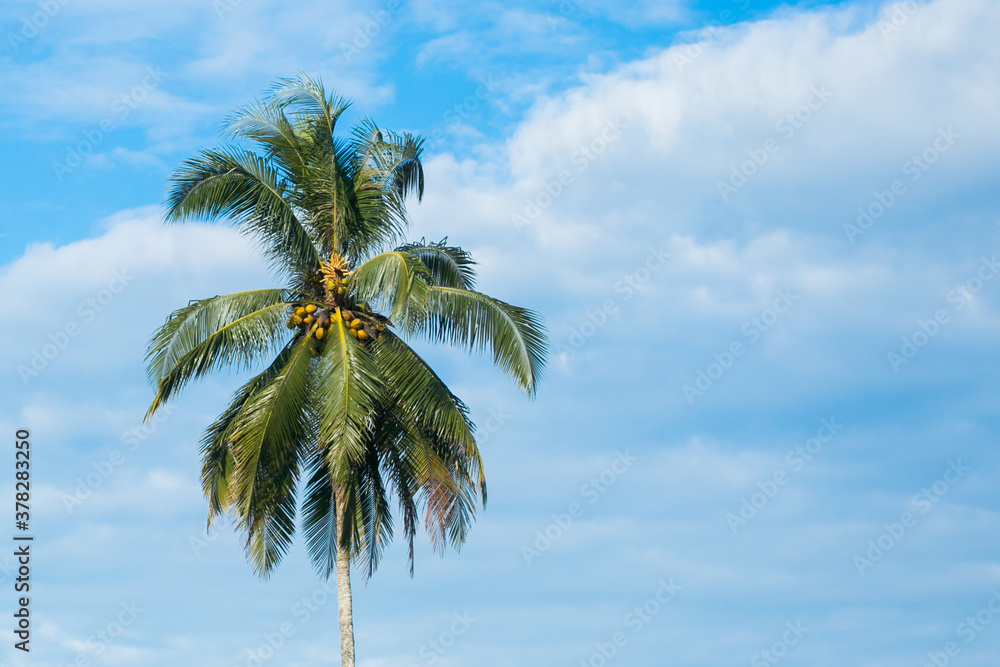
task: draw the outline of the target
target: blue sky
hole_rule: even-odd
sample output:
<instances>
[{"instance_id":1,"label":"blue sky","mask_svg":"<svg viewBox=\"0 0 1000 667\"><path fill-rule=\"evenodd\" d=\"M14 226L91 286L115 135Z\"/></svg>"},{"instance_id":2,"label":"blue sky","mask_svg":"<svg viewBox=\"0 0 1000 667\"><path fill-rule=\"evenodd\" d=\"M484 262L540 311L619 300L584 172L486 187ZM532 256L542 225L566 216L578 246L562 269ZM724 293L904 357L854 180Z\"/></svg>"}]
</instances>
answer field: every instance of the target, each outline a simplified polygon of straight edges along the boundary
<instances>
[{"instance_id":1,"label":"blue sky","mask_svg":"<svg viewBox=\"0 0 1000 667\"><path fill-rule=\"evenodd\" d=\"M395 545L369 584L354 584L358 657L362 666L786 665L896 667L946 664L994 667L1000 659L1000 459L995 448L1000 281L997 181L1000 176L1000 7L989 0L809 3L568 0L561 3L302 2L289 5L233 0L46 2L3 2L0 240L4 431L31 428L34 448L34 650L28 660L3 643L3 665L338 665L335 604L297 546L268 583L255 580L231 531L206 535L198 477L197 439L240 380L223 374L189 390L160 422L140 428L151 395L142 367L146 338L170 311L196 298L272 283L255 250L223 225L162 226L158 209L171 168L200 147L214 144L225 114L302 68L354 100L353 115L428 136L426 197L411 209L414 238L448 236L478 257L483 290L543 313L554 350L536 401L528 403L485 361L447 350L425 350L479 422L491 496L462 552L438 558L422 539L412 580L402 544ZM12 607L10 559L0 555L1 608Z\"/></svg>"}]
</instances>

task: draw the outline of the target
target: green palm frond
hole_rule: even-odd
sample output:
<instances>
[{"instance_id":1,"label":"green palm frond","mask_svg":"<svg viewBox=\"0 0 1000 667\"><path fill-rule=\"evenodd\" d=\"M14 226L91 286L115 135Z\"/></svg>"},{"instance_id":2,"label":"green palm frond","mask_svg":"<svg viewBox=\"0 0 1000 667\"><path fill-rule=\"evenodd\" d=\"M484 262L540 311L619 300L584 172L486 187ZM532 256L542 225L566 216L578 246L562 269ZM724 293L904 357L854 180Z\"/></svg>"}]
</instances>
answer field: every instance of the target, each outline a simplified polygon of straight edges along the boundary
<instances>
[{"instance_id":1,"label":"green palm frond","mask_svg":"<svg viewBox=\"0 0 1000 667\"><path fill-rule=\"evenodd\" d=\"M275 359L271 365L244 385L234 394L228 407L206 430L201 439L202 466L201 477L202 489L209 503L208 523L210 527L213 520L230 508L232 498L229 487L234 465L234 460L230 445L233 426L250 397L263 387L272 382L286 365L296 345L294 341L288 344Z\"/></svg>"},{"instance_id":2,"label":"green palm frond","mask_svg":"<svg viewBox=\"0 0 1000 667\"><path fill-rule=\"evenodd\" d=\"M354 152L358 157L358 162L366 167L365 172L373 176L376 172L376 167L373 161L375 155L384 149L385 139L381 130L371 118L365 116L360 119L352 129L350 141Z\"/></svg>"},{"instance_id":3,"label":"green palm frond","mask_svg":"<svg viewBox=\"0 0 1000 667\"><path fill-rule=\"evenodd\" d=\"M358 212L365 223L379 234L368 243L369 252L361 254L366 256L387 248L402 238L402 233L409 225L405 204L406 196L415 193L422 198L424 183L423 168L420 160L422 140L407 134L398 134L389 130L381 130L370 118L364 118L354 127L353 136L346 145L353 154L353 169L355 189L358 194Z\"/></svg>"},{"instance_id":4,"label":"green palm frond","mask_svg":"<svg viewBox=\"0 0 1000 667\"><path fill-rule=\"evenodd\" d=\"M509 304L477 292L455 288L434 286L428 289L427 299L432 316L428 320L426 331L432 340L464 346L471 351L491 353L495 364L518 384L529 396L533 396L543 369L547 352L547 337L540 317L532 311Z\"/></svg>"},{"instance_id":5,"label":"green palm frond","mask_svg":"<svg viewBox=\"0 0 1000 667\"><path fill-rule=\"evenodd\" d=\"M230 147L203 151L198 157L186 160L171 178L172 186L167 199L166 219L170 222L218 218L230 219L240 231L258 243L272 267L292 274L318 268L321 261L313 239L298 216L291 187L280 178L277 170L264 158L244 149Z\"/></svg>"},{"instance_id":6,"label":"green palm frond","mask_svg":"<svg viewBox=\"0 0 1000 667\"><path fill-rule=\"evenodd\" d=\"M405 208L401 205L408 194L416 194L421 201L424 190L424 175L421 160L424 140L408 133L399 134L386 130L381 150L373 155L375 167L388 192L392 193L395 202L400 208L405 217Z\"/></svg>"},{"instance_id":7,"label":"green palm frond","mask_svg":"<svg viewBox=\"0 0 1000 667\"><path fill-rule=\"evenodd\" d=\"M326 464L326 452L318 449L310 465L311 474L305 488L302 509L302 529L308 556L317 573L325 579L329 578L336 566L338 538L338 524L334 486Z\"/></svg>"},{"instance_id":8,"label":"green palm frond","mask_svg":"<svg viewBox=\"0 0 1000 667\"><path fill-rule=\"evenodd\" d=\"M300 182L308 172L307 152L310 146L297 132L294 126L285 115L283 104L268 99L255 102L237 111L225 122L225 136L231 139L243 139L252 141L264 150L265 158L280 169L283 177L294 182Z\"/></svg>"},{"instance_id":9,"label":"green palm frond","mask_svg":"<svg viewBox=\"0 0 1000 667\"><path fill-rule=\"evenodd\" d=\"M333 571L339 549L359 557L367 578L373 573L385 548L391 540L393 532L392 516L388 500L388 491L383 482L382 459L396 450L402 433L389 412L380 410L373 419L373 427L366 435L362 458L350 467L347 479L340 496L344 517L338 539L338 518L336 514L337 493L333 478L329 470L329 453L318 449L310 465L311 475L306 487L303 509L303 531L310 560L320 575L327 579ZM413 483L400 490L404 495L412 494Z\"/></svg>"},{"instance_id":10,"label":"green palm frond","mask_svg":"<svg viewBox=\"0 0 1000 667\"><path fill-rule=\"evenodd\" d=\"M321 79L311 77L300 71L298 78L280 78L268 97L274 103L282 108L293 107L295 115L294 119L299 131L309 137L316 143L328 142L334 135L338 119L350 106L350 102L341 96L327 95Z\"/></svg>"},{"instance_id":11,"label":"green palm frond","mask_svg":"<svg viewBox=\"0 0 1000 667\"><path fill-rule=\"evenodd\" d=\"M415 254L402 251L391 251L371 258L355 270L352 280L355 298L378 306L394 321L406 331L423 321L427 310L428 282L431 278L430 272Z\"/></svg>"},{"instance_id":12,"label":"green palm frond","mask_svg":"<svg viewBox=\"0 0 1000 667\"><path fill-rule=\"evenodd\" d=\"M447 445L452 451L446 458L453 459L461 457L476 479L477 488L481 489L485 503L485 474L474 435L474 426L469 418L467 406L451 392L442 380L418 354L398 337L387 331L382 334L374 347L387 391L398 408L423 435L430 434L436 442ZM445 454L438 450L438 455Z\"/></svg>"},{"instance_id":13,"label":"green palm frond","mask_svg":"<svg viewBox=\"0 0 1000 667\"><path fill-rule=\"evenodd\" d=\"M366 440L372 429L371 416L377 405L382 389L378 368L373 357L360 342L350 336L340 315L331 318L331 329L324 340L323 351L318 360L319 379L317 388L320 401L317 406L320 438L329 448L327 459L329 470L338 485L342 484L349 476L351 466L361 461Z\"/></svg>"},{"instance_id":14,"label":"green palm frond","mask_svg":"<svg viewBox=\"0 0 1000 667\"><path fill-rule=\"evenodd\" d=\"M481 492L484 504L486 488L481 474L473 480L479 460L478 449L472 457L433 430L422 425L410 415L399 413L399 421L406 430L401 454L416 473L417 503L425 509L424 525L435 551L442 554L449 541L456 550L463 544L475 515L477 494Z\"/></svg>"},{"instance_id":15,"label":"green palm frond","mask_svg":"<svg viewBox=\"0 0 1000 667\"><path fill-rule=\"evenodd\" d=\"M266 578L289 548L294 530L296 499L295 491L299 470L309 442L315 442L316 433L311 413L311 400L314 384L314 359L316 341L310 337L294 343L287 361L279 373L247 398L229 429L230 448L233 460L233 470L229 483L232 506L241 529L245 532L247 557L257 574Z\"/></svg>"},{"instance_id":16,"label":"green palm frond","mask_svg":"<svg viewBox=\"0 0 1000 667\"><path fill-rule=\"evenodd\" d=\"M171 314L151 339L147 352L147 378L157 386L157 393L147 414L147 420L164 403L183 388L188 382L223 366L246 369L266 355L277 350L288 335L282 324L287 308L285 301L287 294L284 290L265 289L242 292L195 301Z\"/></svg>"},{"instance_id":17,"label":"green palm frond","mask_svg":"<svg viewBox=\"0 0 1000 667\"><path fill-rule=\"evenodd\" d=\"M398 502L399 510L403 520L403 533L408 545L408 557L410 568L410 575L414 575L414 540L416 533L418 514L417 504L422 480L425 476L421 472L429 467L425 463L425 448L421 447L419 451L412 446L413 439L399 418L393 421L402 428L402 438L395 443L395 447L385 448L382 454L384 474Z\"/></svg>"},{"instance_id":18,"label":"green palm frond","mask_svg":"<svg viewBox=\"0 0 1000 667\"><path fill-rule=\"evenodd\" d=\"M357 546L358 561L366 578L371 578L385 549L391 541L393 534L393 520L381 463L385 452L396 449L402 436L401 430L389 411L380 408L372 415L372 426L365 443L363 459L351 467L350 482L346 485L345 532Z\"/></svg>"},{"instance_id":19,"label":"green palm frond","mask_svg":"<svg viewBox=\"0 0 1000 667\"><path fill-rule=\"evenodd\" d=\"M447 237L439 242L429 243L422 238L419 242L402 245L395 250L412 253L417 256L429 270L435 285L470 290L475 289L475 280L476 276L474 267L476 263L468 252L459 247L447 245Z\"/></svg>"},{"instance_id":20,"label":"green palm frond","mask_svg":"<svg viewBox=\"0 0 1000 667\"><path fill-rule=\"evenodd\" d=\"M437 479L431 479L421 487L421 498L426 507L425 516L425 528L431 540L432 546L436 552L442 553L449 542L458 551L464 543L475 519L476 497L475 486L462 479L463 475L460 470L453 470L454 477L448 478L448 485Z\"/></svg>"},{"instance_id":21,"label":"green palm frond","mask_svg":"<svg viewBox=\"0 0 1000 667\"><path fill-rule=\"evenodd\" d=\"M343 167L339 170L343 175L348 204L343 219L345 238L341 242L343 254L356 264L367 257L393 245L401 239L406 225L406 218L400 216L390 204L391 200L377 174L373 173L365 155L358 153L357 148L349 139L338 139L335 144L337 162Z\"/></svg>"}]
</instances>

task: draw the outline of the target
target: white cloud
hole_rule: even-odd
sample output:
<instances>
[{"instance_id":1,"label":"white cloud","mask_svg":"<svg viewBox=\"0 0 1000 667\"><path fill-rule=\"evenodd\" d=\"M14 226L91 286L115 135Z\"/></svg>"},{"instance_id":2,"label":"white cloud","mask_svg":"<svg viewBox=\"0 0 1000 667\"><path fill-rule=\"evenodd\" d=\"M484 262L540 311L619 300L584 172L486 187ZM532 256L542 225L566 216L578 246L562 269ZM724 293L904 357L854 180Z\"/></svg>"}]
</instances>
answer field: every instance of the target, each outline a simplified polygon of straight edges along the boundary
<instances>
[{"instance_id":1,"label":"white cloud","mask_svg":"<svg viewBox=\"0 0 1000 667\"><path fill-rule=\"evenodd\" d=\"M630 320L662 335L670 364L686 351L692 377L701 358L739 338L741 324L767 307L776 289L792 289L803 297L769 342L769 362L789 365L787 382L812 363L836 375L853 373L862 338L865 358L884 356L904 333L943 304L950 289L970 276L983 254L967 234L952 233L939 207L959 196L968 202L968 221L995 218L988 195L997 168L998 124L992 109L1000 95L1000 45L992 37L1000 27L1000 8L983 0L938 0L909 11L894 32L884 27L901 8L889 5L875 16L854 6L781 14L771 19L722 29L693 51L683 44L586 80L585 84L537 102L502 150L484 145L477 160L457 161L445 153L428 160L428 196L413 210L417 234L444 235L483 253L483 287L545 309L557 342L603 301L616 298ZM640 266L650 247L670 247L672 260L643 287L642 299L625 305L613 286ZM973 331L982 345L996 326L996 292L990 287L964 312L950 330ZM906 190L853 244L844 230L898 178ZM718 187L749 159L766 157L723 202ZM936 160L914 176L913 156L926 152ZM561 296L538 305L540 279ZM987 224L981 233L995 238L997 226ZM618 133L608 125L618 119L626 126Z\"/></svg>"}]
</instances>

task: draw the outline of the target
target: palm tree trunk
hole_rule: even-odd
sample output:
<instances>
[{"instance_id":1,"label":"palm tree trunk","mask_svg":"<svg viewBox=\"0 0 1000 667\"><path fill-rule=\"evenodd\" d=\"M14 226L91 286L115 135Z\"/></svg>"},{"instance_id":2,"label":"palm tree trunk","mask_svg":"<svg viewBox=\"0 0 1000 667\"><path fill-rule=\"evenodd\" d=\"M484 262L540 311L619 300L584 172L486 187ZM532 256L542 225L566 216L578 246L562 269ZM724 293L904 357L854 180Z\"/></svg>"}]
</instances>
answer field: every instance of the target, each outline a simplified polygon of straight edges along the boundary
<instances>
[{"instance_id":1,"label":"palm tree trunk","mask_svg":"<svg viewBox=\"0 0 1000 667\"><path fill-rule=\"evenodd\" d=\"M340 546L341 531L344 523L343 518L343 505L341 493L335 493L335 500L338 504L337 511L337 537L338 543L336 557L337 594L338 602L342 663L342 667L355 667L355 653L353 623L352 598L350 578L350 556L348 550Z\"/></svg>"}]
</instances>

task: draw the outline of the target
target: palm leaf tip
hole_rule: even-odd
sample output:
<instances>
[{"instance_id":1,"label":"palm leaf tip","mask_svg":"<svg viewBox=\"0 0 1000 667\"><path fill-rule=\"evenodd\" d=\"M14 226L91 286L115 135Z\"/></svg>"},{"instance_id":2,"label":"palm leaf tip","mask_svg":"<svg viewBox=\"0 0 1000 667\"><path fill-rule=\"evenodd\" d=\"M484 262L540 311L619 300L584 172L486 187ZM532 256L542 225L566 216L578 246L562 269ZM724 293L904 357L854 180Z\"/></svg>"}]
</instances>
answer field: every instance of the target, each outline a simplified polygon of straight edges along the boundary
<instances>
[{"instance_id":1,"label":"palm leaf tip","mask_svg":"<svg viewBox=\"0 0 1000 667\"><path fill-rule=\"evenodd\" d=\"M545 366L548 353L548 339L545 326L540 315L533 311L509 304L475 291L456 288L436 286L429 288L428 301L432 314L425 330L432 340L460 345L472 352L486 353L492 356L495 365L515 381L528 397L533 398Z\"/></svg>"}]
</instances>

